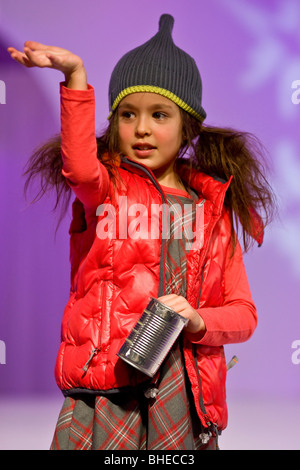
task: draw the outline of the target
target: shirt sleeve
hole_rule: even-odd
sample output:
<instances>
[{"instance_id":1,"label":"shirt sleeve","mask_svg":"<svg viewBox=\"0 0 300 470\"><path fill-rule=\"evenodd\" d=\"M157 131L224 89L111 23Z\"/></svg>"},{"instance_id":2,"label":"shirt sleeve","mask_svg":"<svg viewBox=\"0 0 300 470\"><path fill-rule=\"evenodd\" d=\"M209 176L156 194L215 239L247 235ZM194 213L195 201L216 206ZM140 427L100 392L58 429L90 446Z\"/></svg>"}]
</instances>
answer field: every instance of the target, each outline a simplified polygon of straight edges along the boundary
<instances>
[{"instance_id":1,"label":"shirt sleeve","mask_svg":"<svg viewBox=\"0 0 300 470\"><path fill-rule=\"evenodd\" d=\"M63 163L62 173L73 191L86 208L95 208L103 202L108 191L109 185L109 176L107 170L100 162L97 157L97 145L95 133L95 102L94 89L89 84L87 90L78 90L68 89L62 82L60 85L61 109L61 151Z\"/></svg>"},{"instance_id":2,"label":"shirt sleeve","mask_svg":"<svg viewBox=\"0 0 300 470\"><path fill-rule=\"evenodd\" d=\"M246 341L252 336L257 324L257 313L255 305L253 301L245 268L240 244L237 242L234 254L231 258L231 253L227 253L226 266L225 268L224 279L225 292L223 305L219 307L205 307L198 310L205 323L206 329L205 333L192 334L188 334L188 339L193 343L212 346L219 346L231 343L238 343ZM231 251L229 247L228 252Z\"/></svg>"}]
</instances>

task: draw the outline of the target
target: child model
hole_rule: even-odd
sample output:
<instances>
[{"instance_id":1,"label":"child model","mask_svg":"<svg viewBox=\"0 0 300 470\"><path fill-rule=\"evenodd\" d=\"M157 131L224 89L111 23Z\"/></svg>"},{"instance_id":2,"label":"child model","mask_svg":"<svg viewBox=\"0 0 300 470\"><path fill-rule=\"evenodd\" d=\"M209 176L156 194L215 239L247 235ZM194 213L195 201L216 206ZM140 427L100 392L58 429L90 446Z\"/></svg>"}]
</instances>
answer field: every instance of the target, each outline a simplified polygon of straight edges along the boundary
<instances>
[{"instance_id":1,"label":"child model","mask_svg":"<svg viewBox=\"0 0 300 470\"><path fill-rule=\"evenodd\" d=\"M44 146L30 160L27 172L29 178L42 173L44 190L55 185L58 197L71 191L75 194L71 227L71 291L62 322L62 338L56 364L56 380L65 397L52 444L51 449L163 449L172 450L217 448L217 435L228 423L225 391L226 367L223 344L247 341L256 327L257 315L248 284L237 234L240 226L246 250L252 237L261 245L264 225L258 211L267 218L272 204L272 194L260 168L258 147L250 136L227 129L220 129L202 125L206 115L202 105L202 85L199 72L193 59L175 45L172 38L173 18L164 14L160 19L158 33L146 43L127 53L117 64L112 74L109 89L110 114L108 130L100 137L95 139L94 90L88 83L82 60L69 51L32 42L25 43L24 53L9 47L12 57L24 65L55 68L64 72L65 82L61 84L61 139ZM189 321L154 377L150 378L118 357L118 352L147 305L150 297L157 298Z\"/></svg>"}]
</instances>

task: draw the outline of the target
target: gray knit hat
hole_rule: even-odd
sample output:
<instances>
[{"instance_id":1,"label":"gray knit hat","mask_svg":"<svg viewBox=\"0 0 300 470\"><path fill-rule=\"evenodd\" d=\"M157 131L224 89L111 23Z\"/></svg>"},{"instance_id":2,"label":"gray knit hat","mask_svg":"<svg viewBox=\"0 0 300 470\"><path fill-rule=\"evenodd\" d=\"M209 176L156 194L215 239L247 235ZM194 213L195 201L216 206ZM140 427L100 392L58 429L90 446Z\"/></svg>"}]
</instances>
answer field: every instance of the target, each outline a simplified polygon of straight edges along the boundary
<instances>
[{"instance_id":1,"label":"gray knit hat","mask_svg":"<svg viewBox=\"0 0 300 470\"><path fill-rule=\"evenodd\" d=\"M132 93L141 92L148 92L157 93L168 98L197 119L203 121L207 115L201 105L202 93L202 80L194 59L174 44L172 34L174 19L171 15L165 14L160 17L158 33L144 44L127 53L119 60L112 73L109 86L110 117L124 97Z\"/></svg>"}]
</instances>

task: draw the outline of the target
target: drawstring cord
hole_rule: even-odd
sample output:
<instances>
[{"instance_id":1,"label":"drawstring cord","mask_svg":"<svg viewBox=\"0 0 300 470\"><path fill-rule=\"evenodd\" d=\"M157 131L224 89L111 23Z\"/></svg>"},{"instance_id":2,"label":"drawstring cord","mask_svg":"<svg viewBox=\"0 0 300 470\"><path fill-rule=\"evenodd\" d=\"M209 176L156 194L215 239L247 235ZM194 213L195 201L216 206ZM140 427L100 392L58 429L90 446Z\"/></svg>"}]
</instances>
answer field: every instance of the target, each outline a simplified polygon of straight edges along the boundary
<instances>
[{"instance_id":1,"label":"drawstring cord","mask_svg":"<svg viewBox=\"0 0 300 470\"><path fill-rule=\"evenodd\" d=\"M96 348L95 347L92 351L90 356L88 360L83 367L84 372L83 376L85 375L93 358L99 351L100 350Z\"/></svg>"}]
</instances>

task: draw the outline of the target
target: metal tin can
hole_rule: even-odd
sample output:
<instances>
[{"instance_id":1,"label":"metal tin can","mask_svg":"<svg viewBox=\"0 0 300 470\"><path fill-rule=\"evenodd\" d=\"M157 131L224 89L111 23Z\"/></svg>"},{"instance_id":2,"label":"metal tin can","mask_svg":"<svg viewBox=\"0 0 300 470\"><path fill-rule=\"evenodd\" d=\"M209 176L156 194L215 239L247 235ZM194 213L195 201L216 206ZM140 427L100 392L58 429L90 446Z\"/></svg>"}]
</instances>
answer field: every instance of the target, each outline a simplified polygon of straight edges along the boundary
<instances>
[{"instance_id":1,"label":"metal tin can","mask_svg":"<svg viewBox=\"0 0 300 470\"><path fill-rule=\"evenodd\" d=\"M153 377L157 371L184 327L189 320L180 315L169 307L152 297L149 303L117 354L122 359L148 376Z\"/></svg>"}]
</instances>

